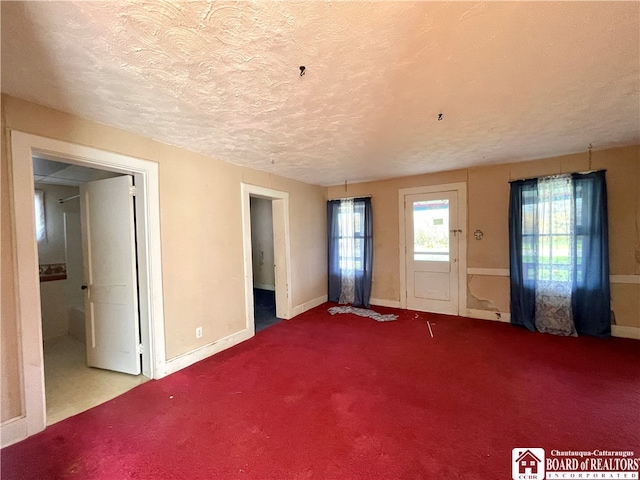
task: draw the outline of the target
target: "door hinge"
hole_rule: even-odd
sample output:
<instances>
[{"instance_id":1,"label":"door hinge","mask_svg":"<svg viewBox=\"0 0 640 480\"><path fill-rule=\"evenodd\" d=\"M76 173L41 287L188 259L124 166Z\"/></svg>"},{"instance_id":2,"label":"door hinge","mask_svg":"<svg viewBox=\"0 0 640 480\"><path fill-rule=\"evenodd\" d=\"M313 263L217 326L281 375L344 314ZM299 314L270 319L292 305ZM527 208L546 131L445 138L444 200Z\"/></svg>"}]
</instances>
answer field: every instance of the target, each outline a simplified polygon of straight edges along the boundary
<instances>
[{"instance_id":1,"label":"door hinge","mask_svg":"<svg viewBox=\"0 0 640 480\"><path fill-rule=\"evenodd\" d=\"M144 352L144 347L142 343L140 343L137 347L137 354L143 354Z\"/></svg>"},{"instance_id":2,"label":"door hinge","mask_svg":"<svg viewBox=\"0 0 640 480\"><path fill-rule=\"evenodd\" d=\"M136 186L130 186L129 188L129 192L130 196L136 196Z\"/></svg>"}]
</instances>

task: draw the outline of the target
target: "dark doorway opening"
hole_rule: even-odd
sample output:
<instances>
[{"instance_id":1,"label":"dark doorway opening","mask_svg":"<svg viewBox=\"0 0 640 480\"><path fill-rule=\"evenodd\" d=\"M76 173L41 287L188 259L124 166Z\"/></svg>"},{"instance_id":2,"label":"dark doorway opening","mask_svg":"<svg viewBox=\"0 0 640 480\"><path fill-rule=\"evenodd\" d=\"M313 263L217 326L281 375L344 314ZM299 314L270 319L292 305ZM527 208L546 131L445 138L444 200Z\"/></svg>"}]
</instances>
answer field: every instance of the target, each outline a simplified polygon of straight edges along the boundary
<instances>
[{"instance_id":1,"label":"dark doorway opening","mask_svg":"<svg viewBox=\"0 0 640 480\"><path fill-rule=\"evenodd\" d=\"M275 291L255 288L253 289L254 301L254 309L255 331L258 332L281 321L276 315Z\"/></svg>"}]
</instances>

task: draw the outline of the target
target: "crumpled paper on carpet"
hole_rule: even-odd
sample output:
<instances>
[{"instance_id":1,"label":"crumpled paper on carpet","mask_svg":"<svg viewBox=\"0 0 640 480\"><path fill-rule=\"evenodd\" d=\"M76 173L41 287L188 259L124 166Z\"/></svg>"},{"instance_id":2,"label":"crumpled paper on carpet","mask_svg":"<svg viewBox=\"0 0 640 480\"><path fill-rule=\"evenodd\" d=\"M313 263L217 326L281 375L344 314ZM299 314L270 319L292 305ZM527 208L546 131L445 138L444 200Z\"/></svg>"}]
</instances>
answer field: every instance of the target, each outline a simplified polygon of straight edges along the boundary
<instances>
[{"instance_id":1,"label":"crumpled paper on carpet","mask_svg":"<svg viewBox=\"0 0 640 480\"><path fill-rule=\"evenodd\" d=\"M391 314L381 314L369 309L359 308L354 307L350 306L336 306L328 308L328 312L332 315L340 313L351 313L363 317L371 318L379 322L384 322L393 321L397 319L399 315Z\"/></svg>"}]
</instances>

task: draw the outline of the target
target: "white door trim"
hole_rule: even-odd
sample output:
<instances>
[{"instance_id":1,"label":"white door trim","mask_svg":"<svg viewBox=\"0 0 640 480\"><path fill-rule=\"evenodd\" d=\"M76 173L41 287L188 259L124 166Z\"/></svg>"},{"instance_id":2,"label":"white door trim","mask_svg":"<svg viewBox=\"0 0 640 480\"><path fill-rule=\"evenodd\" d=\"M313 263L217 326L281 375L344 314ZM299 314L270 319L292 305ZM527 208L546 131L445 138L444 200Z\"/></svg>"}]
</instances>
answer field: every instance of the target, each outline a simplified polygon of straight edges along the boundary
<instances>
[{"instance_id":1,"label":"white door trim","mask_svg":"<svg viewBox=\"0 0 640 480\"><path fill-rule=\"evenodd\" d=\"M20 348L21 384L23 402L21 415L6 421L0 427L2 446L9 445L43 430L46 425L46 414L40 297L37 244L35 239L34 202L33 155L72 164L94 167L100 167L134 176L137 190L136 200L141 319L148 318L141 322L142 343L146 346L143 358L143 374L151 378L160 378L166 375L165 337L162 285L159 191L159 176L158 163L150 161L17 131L7 131L10 137L9 174L11 179L10 206L14 236L14 250L16 270L16 301Z\"/></svg>"},{"instance_id":2,"label":"white door trim","mask_svg":"<svg viewBox=\"0 0 640 480\"><path fill-rule=\"evenodd\" d=\"M292 302L290 289L291 281L290 243L289 224L289 193L249 184L241 183L244 261L246 324L247 329L255 333L255 326L253 296L253 272L251 248L251 232L250 197L253 196L272 200L274 243L275 273L275 281L277 317L287 319L292 318Z\"/></svg>"},{"instance_id":3,"label":"white door trim","mask_svg":"<svg viewBox=\"0 0 640 480\"><path fill-rule=\"evenodd\" d=\"M405 201L406 195L434 193L446 191L457 191L458 201L458 226L462 231L459 237L458 298L458 316L466 316L467 310L466 304L467 300L466 269L467 263L467 187L466 182L454 183L402 189L398 190L399 245L400 281L400 307L405 310L407 306L406 261Z\"/></svg>"}]
</instances>

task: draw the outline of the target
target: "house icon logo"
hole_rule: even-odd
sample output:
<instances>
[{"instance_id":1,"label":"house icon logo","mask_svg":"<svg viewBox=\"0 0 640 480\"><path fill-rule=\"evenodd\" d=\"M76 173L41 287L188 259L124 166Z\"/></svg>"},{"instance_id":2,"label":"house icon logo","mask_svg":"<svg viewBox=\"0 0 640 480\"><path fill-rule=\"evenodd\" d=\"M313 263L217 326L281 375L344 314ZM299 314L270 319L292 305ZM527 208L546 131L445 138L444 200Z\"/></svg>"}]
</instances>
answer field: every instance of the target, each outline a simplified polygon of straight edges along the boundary
<instances>
[{"instance_id":1,"label":"house icon logo","mask_svg":"<svg viewBox=\"0 0 640 480\"><path fill-rule=\"evenodd\" d=\"M513 480L544 480L545 476L545 453L543 448L514 448L512 451L512 476Z\"/></svg>"}]
</instances>

